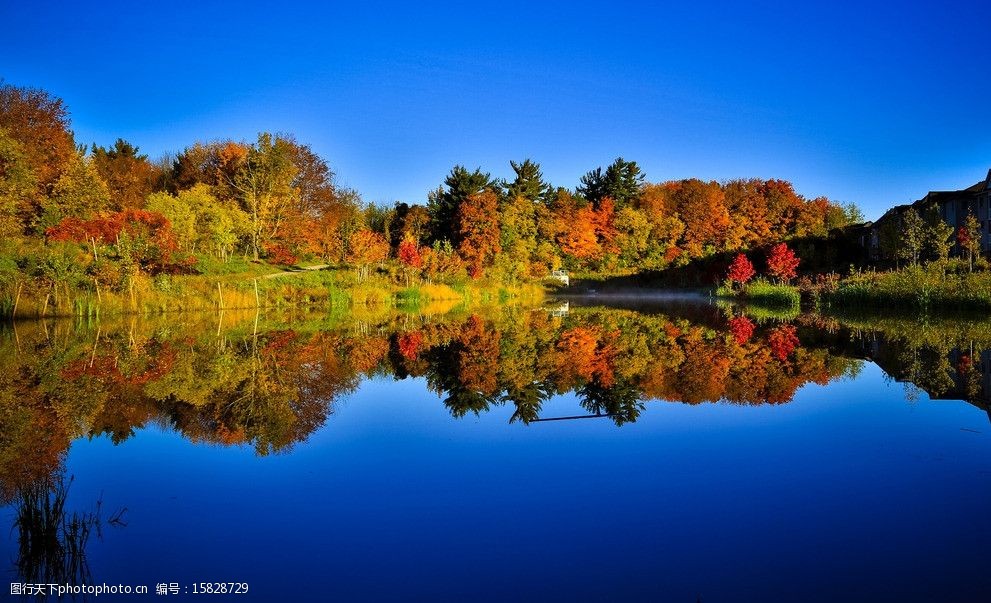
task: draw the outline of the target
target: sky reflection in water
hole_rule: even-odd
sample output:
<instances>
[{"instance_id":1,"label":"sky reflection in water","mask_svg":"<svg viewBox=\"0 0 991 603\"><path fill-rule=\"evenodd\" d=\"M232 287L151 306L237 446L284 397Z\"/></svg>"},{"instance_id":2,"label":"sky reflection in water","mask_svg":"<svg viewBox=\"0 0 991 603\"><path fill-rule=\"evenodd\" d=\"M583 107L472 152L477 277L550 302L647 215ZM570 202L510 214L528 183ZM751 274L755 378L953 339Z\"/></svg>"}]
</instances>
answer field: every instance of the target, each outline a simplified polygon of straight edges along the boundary
<instances>
[{"instance_id":1,"label":"sky reflection in water","mask_svg":"<svg viewBox=\"0 0 991 603\"><path fill-rule=\"evenodd\" d=\"M792 400L774 404L643 402L643 410L619 428L611 417L551 422L509 422L519 410L510 402L455 419L445 397L427 387L438 375L394 379L395 370L383 370L389 351L360 371L356 389L338 392L325 423L282 452L260 457L251 443L228 445L187 428L180 435L170 418L187 416L168 403L157 403L171 410L136 426L134 435L114 445L107 434L74 440L65 460L64 474L74 475L69 507L85 510L100 498L107 509L126 507L126 527L108 527L87 546L87 562L96 581L133 583L231 581L251 583L250 601L298 598L329 600L658 600L685 601L980 600L991 588L983 560L991 532L988 516L991 432L981 390L973 403L931 400L923 391L910 394L872 362L842 360L857 351L902 359L890 372L910 370L928 384L944 366L933 360L945 355L953 378L962 383L958 348L898 346L894 326L868 335L839 322L833 335L795 320L801 345L784 361L795 376L800 353L825 354L826 386L803 380ZM651 359L670 356L675 342L694 327L714 367L738 345L725 315L707 310L698 315L629 315L580 309L540 331L504 317L482 318L476 337L499 331L504 367L537 339L538 359L566 348L570 328L598 329L597 350L612 344L614 382L631 382L640 390L658 367L633 370L635 356L623 356L624 350L643 349ZM385 329L337 325L346 338L383 336L395 363L406 363L393 330L429 334L432 322L450 322L454 340L471 331L469 316L412 325L393 318ZM581 369L539 408L541 418L590 414L575 391L604 376ZM471 368L478 386L487 382L470 345L462 345L457 360L435 356L427 363L445 369ZM128 385L111 384L100 391L149 391L145 366L133 368ZM93 352L66 331L60 365ZM752 341L763 342L781 323L756 321ZM102 325L101 348L112 351L115 328ZM0 548L11 560L17 557L17 531ZM249 325L230 334L230 345L252 339ZM553 370L533 374L558 378L562 366L577 364L573 354ZM980 343L982 330L975 327L954 337ZM22 355L33 336L22 325L19 335ZM908 357L929 359L930 367L905 367ZM197 331L191 350L211 337ZM160 328L147 340L169 341ZM621 325L618 339L602 335ZM308 339L314 332L301 327L296 333ZM496 382L513 378L503 369ZM452 345L447 334L434 343Z\"/></svg>"}]
</instances>

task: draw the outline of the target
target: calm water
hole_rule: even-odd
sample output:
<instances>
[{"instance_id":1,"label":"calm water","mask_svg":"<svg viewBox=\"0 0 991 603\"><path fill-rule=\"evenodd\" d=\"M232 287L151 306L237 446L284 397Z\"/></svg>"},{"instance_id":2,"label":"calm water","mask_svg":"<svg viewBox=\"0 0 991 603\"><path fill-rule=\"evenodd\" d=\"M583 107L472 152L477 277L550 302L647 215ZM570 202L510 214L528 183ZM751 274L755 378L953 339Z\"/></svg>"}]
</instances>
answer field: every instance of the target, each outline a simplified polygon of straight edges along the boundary
<instances>
[{"instance_id":1,"label":"calm water","mask_svg":"<svg viewBox=\"0 0 991 603\"><path fill-rule=\"evenodd\" d=\"M248 595L213 596L222 600L643 601L978 601L991 599L986 557L991 541L991 429L988 410L991 322L747 316L739 311L687 304L635 309L572 306L568 310L493 310L421 316L384 311L363 316L189 316L155 320L25 323L0 331L0 491L0 557L10 581L146 585L152 592L142 597L100 596L101 601L154 599L157 583L249 583ZM38 521L36 512L57 503L59 486L68 490L63 521ZM86 539L68 530L73 517L92 531Z\"/></svg>"}]
</instances>

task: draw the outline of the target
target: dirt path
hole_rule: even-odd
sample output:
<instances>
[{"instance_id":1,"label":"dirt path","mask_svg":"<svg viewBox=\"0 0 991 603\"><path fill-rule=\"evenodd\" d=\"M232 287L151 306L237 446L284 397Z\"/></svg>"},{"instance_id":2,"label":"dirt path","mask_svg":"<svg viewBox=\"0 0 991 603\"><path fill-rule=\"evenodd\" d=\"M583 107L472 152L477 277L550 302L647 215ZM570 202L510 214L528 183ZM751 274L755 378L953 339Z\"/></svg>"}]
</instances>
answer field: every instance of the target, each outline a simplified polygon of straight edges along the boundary
<instances>
[{"instance_id":1,"label":"dirt path","mask_svg":"<svg viewBox=\"0 0 991 603\"><path fill-rule=\"evenodd\" d=\"M281 272L265 275L263 278L269 279L288 275L301 273L307 271L312 271L324 269L330 266L327 264L320 264L318 265L309 266L293 270L289 270Z\"/></svg>"}]
</instances>

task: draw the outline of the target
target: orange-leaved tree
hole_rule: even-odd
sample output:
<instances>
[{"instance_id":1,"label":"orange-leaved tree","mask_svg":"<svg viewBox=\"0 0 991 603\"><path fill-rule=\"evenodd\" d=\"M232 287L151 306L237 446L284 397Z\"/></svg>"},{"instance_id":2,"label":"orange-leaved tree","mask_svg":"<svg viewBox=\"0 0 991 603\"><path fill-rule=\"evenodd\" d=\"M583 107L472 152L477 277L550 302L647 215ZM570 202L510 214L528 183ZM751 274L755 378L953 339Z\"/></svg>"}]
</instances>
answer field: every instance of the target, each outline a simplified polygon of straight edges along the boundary
<instances>
[{"instance_id":1,"label":"orange-leaved tree","mask_svg":"<svg viewBox=\"0 0 991 603\"><path fill-rule=\"evenodd\" d=\"M370 265L382 262L388 257L389 249L388 243L382 235L367 229L361 229L352 234L349 240L349 247L346 260L357 267L359 279L367 278Z\"/></svg>"},{"instance_id":2,"label":"orange-leaved tree","mask_svg":"<svg viewBox=\"0 0 991 603\"><path fill-rule=\"evenodd\" d=\"M470 277L477 278L483 276L485 268L491 265L497 254L501 253L498 201L498 197L494 191L488 189L471 196L459 205L455 219L459 243L458 251L467 264Z\"/></svg>"}]
</instances>

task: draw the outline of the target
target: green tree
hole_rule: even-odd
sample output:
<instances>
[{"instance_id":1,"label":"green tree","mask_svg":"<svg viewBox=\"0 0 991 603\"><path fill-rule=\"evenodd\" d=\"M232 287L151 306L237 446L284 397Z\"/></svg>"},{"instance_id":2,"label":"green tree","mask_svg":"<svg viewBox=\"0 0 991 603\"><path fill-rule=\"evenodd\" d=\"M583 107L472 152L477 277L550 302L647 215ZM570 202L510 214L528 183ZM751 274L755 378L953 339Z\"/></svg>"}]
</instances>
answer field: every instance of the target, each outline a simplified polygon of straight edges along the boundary
<instances>
[{"instance_id":1,"label":"green tree","mask_svg":"<svg viewBox=\"0 0 991 603\"><path fill-rule=\"evenodd\" d=\"M635 161L629 162L619 157L604 171L600 168L590 171L581 178L581 183L576 192L597 206L600 201L607 197L613 199L617 208L621 208L628 204L635 203L639 200L645 180L645 176Z\"/></svg>"},{"instance_id":2,"label":"green tree","mask_svg":"<svg viewBox=\"0 0 991 603\"><path fill-rule=\"evenodd\" d=\"M502 278L513 281L519 280L535 274L543 274L546 270L545 262L538 256L539 235L538 218L539 210L549 198L551 187L543 179L539 164L527 159L520 163L511 160L510 164L516 175L513 181L504 183L506 194L500 202L500 244L502 251L497 260L497 268Z\"/></svg>"},{"instance_id":3,"label":"green tree","mask_svg":"<svg viewBox=\"0 0 991 603\"><path fill-rule=\"evenodd\" d=\"M92 161L78 154L58 179L53 188L51 197L45 199L42 203L42 215L39 230L54 226L67 217L74 217L88 219L98 213L109 210L110 196L109 189L99 174Z\"/></svg>"},{"instance_id":4,"label":"green tree","mask_svg":"<svg viewBox=\"0 0 991 603\"><path fill-rule=\"evenodd\" d=\"M551 191L551 186L543 180L540 165L526 158L521 164L510 160L511 166L516 175L513 181L504 184L508 199L513 199L521 197L535 203L547 199Z\"/></svg>"},{"instance_id":5,"label":"green tree","mask_svg":"<svg viewBox=\"0 0 991 603\"><path fill-rule=\"evenodd\" d=\"M232 188L238 192L242 207L249 217L251 227L250 238L250 247L253 257L257 260L265 243L276 238L284 219L289 215L289 211L298 201L298 190L292 186L299 170L292 162L293 154L292 145L288 139L267 133L260 133L256 143L249 148L246 158L230 181Z\"/></svg>"},{"instance_id":6,"label":"green tree","mask_svg":"<svg viewBox=\"0 0 991 603\"><path fill-rule=\"evenodd\" d=\"M923 248L929 259L936 261L945 261L948 257L952 242L954 231L953 227L943 220L938 209L935 205L930 205L926 210L925 214L923 231Z\"/></svg>"},{"instance_id":7,"label":"green tree","mask_svg":"<svg viewBox=\"0 0 991 603\"><path fill-rule=\"evenodd\" d=\"M464 166L456 165L445 179L443 187L430 195L428 199L428 210L431 220L431 237L433 241L450 240L456 247L460 242L456 220L456 216L461 205L471 197L487 190L495 190L499 186L489 173L483 173L479 168L470 173Z\"/></svg>"},{"instance_id":8,"label":"green tree","mask_svg":"<svg viewBox=\"0 0 991 603\"><path fill-rule=\"evenodd\" d=\"M982 235L981 224L972 211L969 211L963 226L959 230L957 234L957 240L968 261L969 271L973 271L974 263L975 258L979 256L981 251Z\"/></svg>"},{"instance_id":9,"label":"green tree","mask_svg":"<svg viewBox=\"0 0 991 603\"><path fill-rule=\"evenodd\" d=\"M618 233L616 241L618 247L621 264L626 267L644 267L644 261L651 247L651 236L652 226L646 215L641 211L629 206L616 211L615 226Z\"/></svg>"},{"instance_id":10,"label":"green tree","mask_svg":"<svg viewBox=\"0 0 991 603\"><path fill-rule=\"evenodd\" d=\"M917 264L919 260L926 241L926 225L918 213L914 208L910 208L901 215L901 244L898 249L898 256L902 259L908 261L913 265Z\"/></svg>"},{"instance_id":11,"label":"green tree","mask_svg":"<svg viewBox=\"0 0 991 603\"><path fill-rule=\"evenodd\" d=\"M31 200L36 189L35 177L18 142L8 135L4 129L0 128L0 238L23 234L28 226L25 220L30 219L32 210Z\"/></svg>"},{"instance_id":12,"label":"green tree","mask_svg":"<svg viewBox=\"0 0 991 603\"><path fill-rule=\"evenodd\" d=\"M156 192L147 197L146 210L163 214L170 222L179 250L187 252L203 252L210 253L225 261L230 257L239 241L250 233L250 220L243 210L234 205L221 203L211 192L211 187L204 184L198 184L175 195L164 192Z\"/></svg>"},{"instance_id":13,"label":"green tree","mask_svg":"<svg viewBox=\"0 0 991 603\"><path fill-rule=\"evenodd\" d=\"M532 262L537 250L538 229L536 219L536 204L528 197L518 195L503 201L499 215L500 237L499 241L502 251L497 260L500 274L504 280L516 281L523 279L530 275Z\"/></svg>"},{"instance_id":14,"label":"green tree","mask_svg":"<svg viewBox=\"0 0 991 603\"><path fill-rule=\"evenodd\" d=\"M882 222L878 230L878 244L882 257L889 259L894 259L896 263L903 258L902 248L903 242L902 231L901 227L895 219L890 219Z\"/></svg>"}]
</instances>

